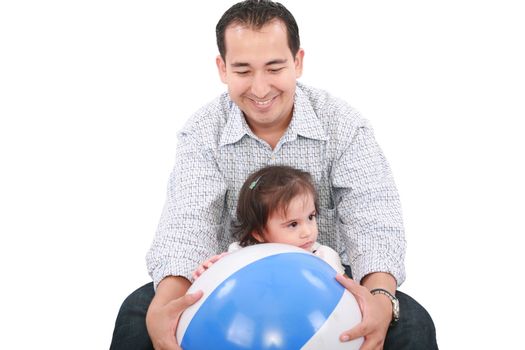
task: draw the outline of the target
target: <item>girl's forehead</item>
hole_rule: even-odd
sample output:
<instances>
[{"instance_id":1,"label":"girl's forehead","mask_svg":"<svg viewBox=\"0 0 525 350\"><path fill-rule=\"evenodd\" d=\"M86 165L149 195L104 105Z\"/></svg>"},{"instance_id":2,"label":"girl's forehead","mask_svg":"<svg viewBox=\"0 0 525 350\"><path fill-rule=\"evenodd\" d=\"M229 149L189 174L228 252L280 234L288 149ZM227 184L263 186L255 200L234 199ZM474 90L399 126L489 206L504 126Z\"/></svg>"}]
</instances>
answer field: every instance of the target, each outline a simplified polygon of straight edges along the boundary
<instances>
[{"instance_id":1,"label":"girl's forehead","mask_svg":"<svg viewBox=\"0 0 525 350\"><path fill-rule=\"evenodd\" d=\"M270 216L277 216L283 218L287 218L288 216L300 213L304 211L310 211L315 210L314 196L311 192L307 192L298 195L294 197L287 203L283 203L270 214Z\"/></svg>"}]
</instances>

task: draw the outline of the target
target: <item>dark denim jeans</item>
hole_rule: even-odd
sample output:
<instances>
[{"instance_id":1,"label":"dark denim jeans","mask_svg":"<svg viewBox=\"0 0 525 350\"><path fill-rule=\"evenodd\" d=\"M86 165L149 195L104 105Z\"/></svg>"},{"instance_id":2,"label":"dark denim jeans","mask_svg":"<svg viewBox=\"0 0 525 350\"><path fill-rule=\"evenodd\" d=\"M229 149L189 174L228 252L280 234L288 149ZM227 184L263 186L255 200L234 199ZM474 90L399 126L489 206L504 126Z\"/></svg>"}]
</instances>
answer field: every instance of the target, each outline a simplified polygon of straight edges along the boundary
<instances>
[{"instance_id":1,"label":"dark denim jeans","mask_svg":"<svg viewBox=\"0 0 525 350\"><path fill-rule=\"evenodd\" d=\"M400 303L400 320L388 330L384 350L429 350L438 349L434 324L428 312L418 303L408 295L398 291L396 295ZM154 295L153 283L148 283L135 291L124 301L117 317L110 350L153 349L146 327L145 318L148 307ZM349 268L346 275L351 276Z\"/></svg>"}]
</instances>

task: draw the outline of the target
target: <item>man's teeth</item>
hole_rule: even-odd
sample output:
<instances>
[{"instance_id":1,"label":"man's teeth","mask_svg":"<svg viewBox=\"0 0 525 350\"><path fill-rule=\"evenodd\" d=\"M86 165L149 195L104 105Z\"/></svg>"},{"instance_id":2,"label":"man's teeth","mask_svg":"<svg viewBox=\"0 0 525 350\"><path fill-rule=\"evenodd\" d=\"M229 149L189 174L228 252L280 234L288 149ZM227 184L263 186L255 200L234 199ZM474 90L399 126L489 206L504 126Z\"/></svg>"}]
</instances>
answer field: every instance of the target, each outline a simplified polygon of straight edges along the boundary
<instances>
[{"instance_id":1,"label":"man's teeth","mask_svg":"<svg viewBox=\"0 0 525 350\"><path fill-rule=\"evenodd\" d=\"M270 100L262 101L263 102L256 101L254 102L258 105L262 105L260 106L266 105L270 103L272 99L268 99Z\"/></svg>"}]
</instances>

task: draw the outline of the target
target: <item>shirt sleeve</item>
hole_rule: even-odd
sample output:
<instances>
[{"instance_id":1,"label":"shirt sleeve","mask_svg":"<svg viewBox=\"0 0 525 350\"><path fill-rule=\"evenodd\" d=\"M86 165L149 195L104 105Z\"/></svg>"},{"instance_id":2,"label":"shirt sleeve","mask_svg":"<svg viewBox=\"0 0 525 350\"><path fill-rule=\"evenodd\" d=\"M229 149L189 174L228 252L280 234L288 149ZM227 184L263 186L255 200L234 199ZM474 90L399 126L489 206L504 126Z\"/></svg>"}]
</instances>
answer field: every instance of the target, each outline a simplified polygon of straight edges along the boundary
<instances>
[{"instance_id":1,"label":"shirt sleeve","mask_svg":"<svg viewBox=\"0 0 525 350\"><path fill-rule=\"evenodd\" d=\"M221 220L224 209L224 201L226 190L224 178L219 170L211 150L204 149L193 135L184 132L179 135L177 147L175 166L170 176L165 204L153 242L146 258L148 271L154 282L155 289L161 280L167 276L182 276L191 280L191 275L195 268L201 262L218 251L218 236L222 231Z\"/></svg>"},{"instance_id":2,"label":"shirt sleeve","mask_svg":"<svg viewBox=\"0 0 525 350\"><path fill-rule=\"evenodd\" d=\"M354 279L359 282L366 275L375 272L383 272L390 273L396 280L399 287L405 279L404 259L406 246L399 196L388 164L374 137L371 128L365 125L357 128L350 142L342 151L332 170L332 184L334 191L334 197L339 217L339 231L348 241L348 253Z\"/></svg>"}]
</instances>

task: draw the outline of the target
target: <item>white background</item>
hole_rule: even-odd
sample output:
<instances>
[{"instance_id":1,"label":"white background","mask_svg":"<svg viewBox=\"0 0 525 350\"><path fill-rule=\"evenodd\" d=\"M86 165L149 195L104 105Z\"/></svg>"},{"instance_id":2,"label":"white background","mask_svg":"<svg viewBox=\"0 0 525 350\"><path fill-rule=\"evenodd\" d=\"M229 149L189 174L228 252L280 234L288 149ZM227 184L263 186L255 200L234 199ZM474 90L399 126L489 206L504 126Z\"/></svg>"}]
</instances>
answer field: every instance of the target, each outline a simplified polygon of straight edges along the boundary
<instances>
[{"instance_id":1,"label":"white background","mask_svg":"<svg viewBox=\"0 0 525 350\"><path fill-rule=\"evenodd\" d=\"M190 114L224 90L216 72L214 27L221 14L234 2L226 1L88 1L17 1L0 2L0 288L2 342L15 348L108 349L118 308L127 295L149 280L144 259L162 210L168 176L174 163L176 134ZM434 317L441 349L500 349L521 347L524 310L523 247L518 240L525 232L523 221L525 187L523 126L525 93L524 12L517 1L293 1L284 1L299 23L305 56L305 71L301 81L327 90L348 101L373 123L377 138L391 164L402 199L408 244L406 264L409 277L401 289L420 301Z\"/></svg>"}]
</instances>

